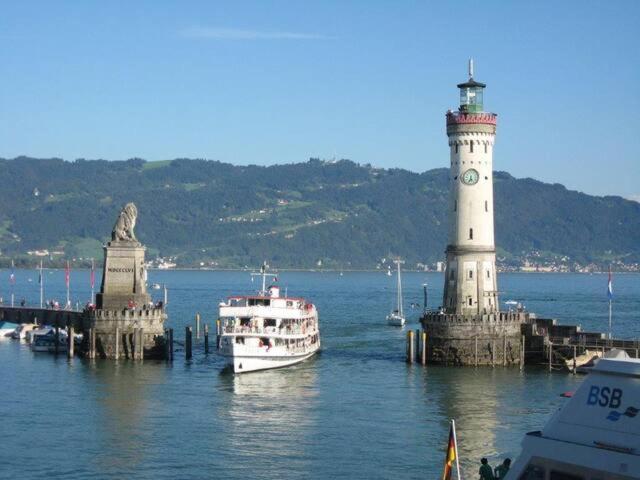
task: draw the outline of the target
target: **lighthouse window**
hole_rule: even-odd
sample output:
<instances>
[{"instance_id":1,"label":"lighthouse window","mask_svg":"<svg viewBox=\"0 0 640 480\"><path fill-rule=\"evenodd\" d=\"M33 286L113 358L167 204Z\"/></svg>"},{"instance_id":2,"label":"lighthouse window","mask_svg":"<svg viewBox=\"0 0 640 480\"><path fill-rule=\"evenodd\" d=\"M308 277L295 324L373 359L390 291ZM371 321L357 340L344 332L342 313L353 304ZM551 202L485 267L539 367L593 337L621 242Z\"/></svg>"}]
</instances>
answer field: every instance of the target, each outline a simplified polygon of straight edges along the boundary
<instances>
[{"instance_id":1,"label":"lighthouse window","mask_svg":"<svg viewBox=\"0 0 640 480\"><path fill-rule=\"evenodd\" d=\"M485 200L485 205L484 203L485 208L485 212L488 212L488 201Z\"/></svg>"},{"instance_id":2,"label":"lighthouse window","mask_svg":"<svg viewBox=\"0 0 640 480\"><path fill-rule=\"evenodd\" d=\"M472 306L472 299L470 296L468 299L468 305L471 306Z\"/></svg>"},{"instance_id":3,"label":"lighthouse window","mask_svg":"<svg viewBox=\"0 0 640 480\"><path fill-rule=\"evenodd\" d=\"M487 145L485 142L484 147L484 153L487 153L488 151Z\"/></svg>"},{"instance_id":4,"label":"lighthouse window","mask_svg":"<svg viewBox=\"0 0 640 480\"><path fill-rule=\"evenodd\" d=\"M474 152L473 145L473 141L470 141L470 153L473 153Z\"/></svg>"},{"instance_id":5,"label":"lighthouse window","mask_svg":"<svg viewBox=\"0 0 640 480\"><path fill-rule=\"evenodd\" d=\"M471 227L469 230L469 240L473 240L473 230Z\"/></svg>"},{"instance_id":6,"label":"lighthouse window","mask_svg":"<svg viewBox=\"0 0 640 480\"><path fill-rule=\"evenodd\" d=\"M473 270L469 270L468 274L468 278L471 279L473 279Z\"/></svg>"},{"instance_id":7,"label":"lighthouse window","mask_svg":"<svg viewBox=\"0 0 640 480\"><path fill-rule=\"evenodd\" d=\"M457 211L457 200L454 200L454 212Z\"/></svg>"},{"instance_id":8,"label":"lighthouse window","mask_svg":"<svg viewBox=\"0 0 640 480\"><path fill-rule=\"evenodd\" d=\"M487 278L490 278L490 270L487 270L486 274L487 272Z\"/></svg>"},{"instance_id":9,"label":"lighthouse window","mask_svg":"<svg viewBox=\"0 0 640 480\"><path fill-rule=\"evenodd\" d=\"M459 150L459 146L456 142L455 147L455 153L457 154Z\"/></svg>"}]
</instances>

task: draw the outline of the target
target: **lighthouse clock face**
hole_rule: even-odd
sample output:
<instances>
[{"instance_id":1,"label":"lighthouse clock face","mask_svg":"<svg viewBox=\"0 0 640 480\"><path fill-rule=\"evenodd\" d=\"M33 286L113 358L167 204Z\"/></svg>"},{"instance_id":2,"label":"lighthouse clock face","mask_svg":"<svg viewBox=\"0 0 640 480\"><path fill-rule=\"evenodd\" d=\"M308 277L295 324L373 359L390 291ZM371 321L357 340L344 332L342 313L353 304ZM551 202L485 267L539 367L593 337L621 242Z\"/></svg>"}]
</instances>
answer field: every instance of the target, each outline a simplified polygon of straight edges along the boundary
<instances>
[{"instance_id":1,"label":"lighthouse clock face","mask_svg":"<svg viewBox=\"0 0 640 480\"><path fill-rule=\"evenodd\" d=\"M473 169L468 169L462 174L461 179L462 183L466 184L467 185L473 185L477 183L479 179L479 174L477 170Z\"/></svg>"}]
</instances>

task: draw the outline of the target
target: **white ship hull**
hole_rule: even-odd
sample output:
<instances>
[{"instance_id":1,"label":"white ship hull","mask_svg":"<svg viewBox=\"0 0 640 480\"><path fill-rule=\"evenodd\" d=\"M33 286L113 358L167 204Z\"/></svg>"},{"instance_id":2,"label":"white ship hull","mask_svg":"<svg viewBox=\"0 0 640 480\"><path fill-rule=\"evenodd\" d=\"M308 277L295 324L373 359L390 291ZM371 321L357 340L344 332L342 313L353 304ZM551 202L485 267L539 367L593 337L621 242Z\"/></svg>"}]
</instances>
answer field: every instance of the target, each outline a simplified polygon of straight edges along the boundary
<instances>
[{"instance_id":1,"label":"white ship hull","mask_svg":"<svg viewBox=\"0 0 640 480\"><path fill-rule=\"evenodd\" d=\"M320 348L318 344L318 346L303 353L298 353L288 354L280 352L274 352L273 354L265 353L264 355L248 354L243 353L241 349L233 354L230 358L234 373L244 373L270 369L281 368L291 366L304 361L317 353Z\"/></svg>"}]
</instances>

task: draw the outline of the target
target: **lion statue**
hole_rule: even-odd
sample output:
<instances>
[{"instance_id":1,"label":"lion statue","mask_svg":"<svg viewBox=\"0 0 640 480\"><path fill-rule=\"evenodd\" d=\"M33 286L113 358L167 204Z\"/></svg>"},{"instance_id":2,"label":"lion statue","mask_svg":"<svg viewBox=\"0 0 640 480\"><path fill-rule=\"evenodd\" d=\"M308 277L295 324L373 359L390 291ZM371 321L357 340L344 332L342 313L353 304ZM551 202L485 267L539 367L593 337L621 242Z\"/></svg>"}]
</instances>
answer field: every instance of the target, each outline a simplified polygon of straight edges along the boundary
<instances>
[{"instance_id":1,"label":"lion statue","mask_svg":"<svg viewBox=\"0 0 640 480\"><path fill-rule=\"evenodd\" d=\"M118 217L112 232L112 241L137 241L134 232L134 228L136 223L137 213L137 209L134 203L128 203L123 208Z\"/></svg>"}]
</instances>

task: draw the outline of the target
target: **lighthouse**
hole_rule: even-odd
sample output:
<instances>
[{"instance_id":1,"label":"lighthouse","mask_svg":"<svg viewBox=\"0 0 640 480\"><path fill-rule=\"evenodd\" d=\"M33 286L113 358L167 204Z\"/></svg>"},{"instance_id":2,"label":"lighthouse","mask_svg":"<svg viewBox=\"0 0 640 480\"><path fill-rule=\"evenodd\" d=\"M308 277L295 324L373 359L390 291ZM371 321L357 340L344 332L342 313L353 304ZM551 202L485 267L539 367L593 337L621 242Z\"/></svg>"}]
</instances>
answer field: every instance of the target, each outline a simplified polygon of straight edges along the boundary
<instances>
[{"instance_id":1,"label":"lighthouse","mask_svg":"<svg viewBox=\"0 0 640 480\"><path fill-rule=\"evenodd\" d=\"M449 111L446 115L446 128L450 153L449 196L449 232L446 253L446 278L444 288L443 307L447 313L470 316L497 312L499 306L498 301L495 259L493 189L493 153L496 131L497 114L484 112L483 95L486 85L473 79L473 61L469 60L469 80L457 85L460 92L460 105L457 111Z\"/></svg>"},{"instance_id":2,"label":"lighthouse","mask_svg":"<svg viewBox=\"0 0 640 480\"><path fill-rule=\"evenodd\" d=\"M449 149L449 192L448 211L449 225L442 307L436 311L426 311L421 321L428 338L428 357L432 362L462 365L508 365L520 362L521 350L521 326L528 319L525 312L501 311L498 297L494 227L493 156L498 115L484 110L484 92L486 85L474 79L473 63L470 59L468 80L458 85L460 102L457 110L449 110L446 114L446 131Z\"/></svg>"}]
</instances>

